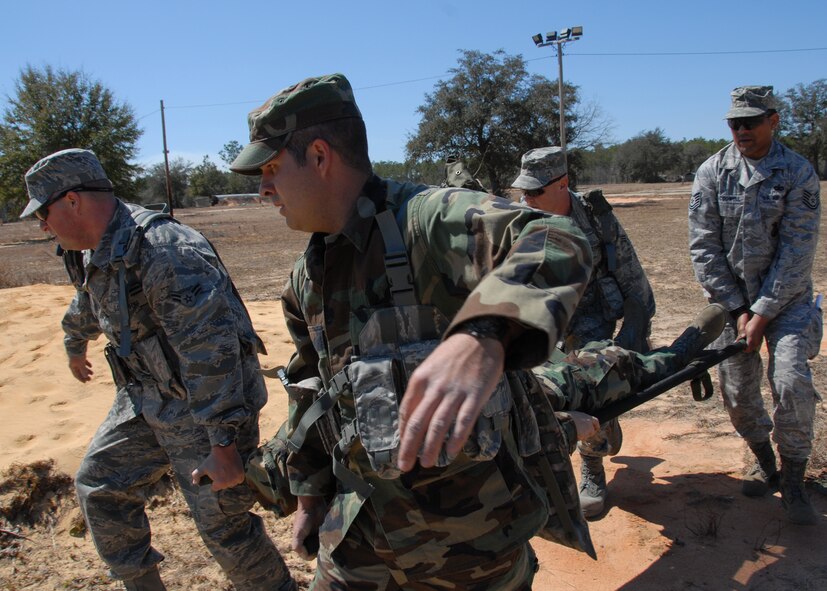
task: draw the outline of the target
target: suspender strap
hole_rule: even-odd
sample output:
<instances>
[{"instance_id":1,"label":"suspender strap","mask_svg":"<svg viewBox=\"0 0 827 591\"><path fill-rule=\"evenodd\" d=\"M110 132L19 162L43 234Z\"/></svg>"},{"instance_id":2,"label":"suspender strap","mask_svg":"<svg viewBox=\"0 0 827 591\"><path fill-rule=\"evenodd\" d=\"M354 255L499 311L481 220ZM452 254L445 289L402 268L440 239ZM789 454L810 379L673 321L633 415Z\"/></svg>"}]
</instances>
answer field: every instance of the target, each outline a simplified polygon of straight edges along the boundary
<instances>
[{"instance_id":1,"label":"suspender strap","mask_svg":"<svg viewBox=\"0 0 827 591\"><path fill-rule=\"evenodd\" d=\"M403 238L392 212L386 209L375 216L385 245L384 261L392 298L395 306L402 306L417 305L417 300L413 285L413 276Z\"/></svg>"},{"instance_id":2,"label":"suspender strap","mask_svg":"<svg viewBox=\"0 0 827 591\"><path fill-rule=\"evenodd\" d=\"M332 470L335 477L340 480L345 487L351 489L365 499L369 497L375 488L346 466L345 462L345 458L352 444L358 437L358 428L355 420L342 428L342 437L337 445L333 448L333 457Z\"/></svg>"},{"instance_id":3,"label":"suspender strap","mask_svg":"<svg viewBox=\"0 0 827 591\"><path fill-rule=\"evenodd\" d=\"M292 453L296 453L301 449L311 426L327 412L344 392L350 389L350 380L347 366L335 374L328 384L327 389L316 399L302 416L292 435L288 440L288 447Z\"/></svg>"},{"instance_id":4,"label":"suspender strap","mask_svg":"<svg viewBox=\"0 0 827 591\"><path fill-rule=\"evenodd\" d=\"M614 274L617 269L616 239L617 237L613 230L609 215L607 213L600 215L602 231L602 240L605 252L607 269L610 274Z\"/></svg>"}]
</instances>

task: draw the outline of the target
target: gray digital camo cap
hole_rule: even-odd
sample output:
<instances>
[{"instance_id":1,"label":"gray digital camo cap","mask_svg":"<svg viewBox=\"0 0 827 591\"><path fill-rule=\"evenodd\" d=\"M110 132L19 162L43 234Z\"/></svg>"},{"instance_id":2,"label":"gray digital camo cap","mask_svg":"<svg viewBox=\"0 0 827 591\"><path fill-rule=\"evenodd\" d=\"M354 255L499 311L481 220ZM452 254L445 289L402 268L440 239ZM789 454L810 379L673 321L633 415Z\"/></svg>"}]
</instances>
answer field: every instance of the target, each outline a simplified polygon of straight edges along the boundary
<instances>
[{"instance_id":1,"label":"gray digital camo cap","mask_svg":"<svg viewBox=\"0 0 827 591\"><path fill-rule=\"evenodd\" d=\"M70 148L46 156L33 165L26 173L25 180L30 200L20 217L23 218L31 215L50 200L64 191L83 188L112 189L112 185L94 152L84 149Z\"/></svg>"},{"instance_id":2,"label":"gray digital camo cap","mask_svg":"<svg viewBox=\"0 0 827 591\"><path fill-rule=\"evenodd\" d=\"M567 173L566 154L561 147L554 146L532 149L525 153L522 157L520 174L511 185L515 188L529 190L538 189L561 177Z\"/></svg>"},{"instance_id":3,"label":"gray digital camo cap","mask_svg":"<svg viewBox=\"0 0 827 591\"><path fill-rule=\"evenodd\" d=\"M774 96L773 91L773 86L742 86L734 89L731 93L732 104L729 110L726 114L725 119L729 119L758 116L766 113L771 110L779 111L780 104Z\"/></svg>"},{"instance_id":4,"label":"gray digital camo cap","mask_svg":"<svg viewBox=\"0 0 827 591\"><path fill-rule=\"evenodd\" d=\"M350 83L343 74L332 74L319 77L308 78L277 93L260 106L249 113L248 122L250 133L250 142L239 154L230 166L231 171L247 175L259 175L261 167L276 156L289 140L291 132L324 122L344 118L363 118L355 102Z\"/></svg>"}]
</instances>

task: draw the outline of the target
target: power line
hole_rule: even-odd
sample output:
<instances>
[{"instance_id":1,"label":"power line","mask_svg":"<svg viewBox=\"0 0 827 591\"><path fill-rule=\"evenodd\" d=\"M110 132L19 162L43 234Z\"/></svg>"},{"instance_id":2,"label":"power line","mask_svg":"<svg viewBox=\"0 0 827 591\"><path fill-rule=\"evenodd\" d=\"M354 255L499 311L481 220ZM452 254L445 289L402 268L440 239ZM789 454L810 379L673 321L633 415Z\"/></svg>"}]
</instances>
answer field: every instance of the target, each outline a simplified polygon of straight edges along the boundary
<instances>
[{"instance_id":1,"label":"power line","mask_svg":"<svg viewBox=\"0 0 827 591\"><path fill-rule=\"evenodd\" d=\"M827 51L827 47L817 47L815 48L804 48L757 50L715 51L673 52L617 52L591 53L571 52L566 55L593 57L593 56L606 57L618 56L622 57L659 56L725 55L750 54L785 53L802 52ZM357 91L396 86L443 78L450 75L449 71L439 75L425 77L371 85L353 88ZM165 106L165 109L190 109L240 105L254 103L259 104L264 103L263 99L231 102L172 106ZM550 55L523 60L526 62L551 59ZM159 112L158 108L150 113L139 117L138 121Z\"/></svg>"}]
</instances>

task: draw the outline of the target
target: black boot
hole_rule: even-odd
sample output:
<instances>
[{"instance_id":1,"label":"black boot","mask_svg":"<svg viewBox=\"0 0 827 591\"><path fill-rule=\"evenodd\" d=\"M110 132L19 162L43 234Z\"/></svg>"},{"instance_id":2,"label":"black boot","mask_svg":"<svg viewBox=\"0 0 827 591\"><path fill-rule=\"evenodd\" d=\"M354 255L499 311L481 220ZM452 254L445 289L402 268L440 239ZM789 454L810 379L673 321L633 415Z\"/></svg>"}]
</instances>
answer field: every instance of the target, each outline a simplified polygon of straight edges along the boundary
<instances>
[{"instance_id":1,"label":"black boot","mask_svg":"<svg viewBox=\"0 0 827 591\"><path fill-rule=\"evenodd\" d=\"M817 518L816 514L811 504L804 485L804 478L807 464L807 460L794 460L781 456L782 469L780 486L782 495L782 504L786 510L789 521L794 524L807 525L815 525Z\"/></svg>"},{"instance_id":2,"label":"black boot","mask_svg":"<svg viewBox=\"0 0 827 591\"><path fill-rule=\"evenodd\" d=\"M589 456L581 454L582 463L581 468L581 480L579 492L581 507L584 517L589 518L597 516L604 511L605 502L608 496L605 471L603 465L603 458L599 456Z\"/></svg>"},{"instance_id":3,"label":"black boot","mask_svg":"<svg viewBox=\"0 0 827 591\"><path fill-rule=\"evenodd\" d=\"M134 579L123 581L126 591L167 591L160 577L157 567L154 567L149 571Z\"/></svg>"},{"instance_id":4,"label":"black boot","mask_svg":"<svg viewBox=\"0 0 827 591\"><path fill-rule=\"evenodd\" d=\"M780 475L777 469L775 455L770 441L765 441L758 443L748 442L749 447L758 459L743 479L742 486L742 494L751 497L762 497L768 493L778 490Z\"/></svg>"},{"instance_id":5,"label":"black boot","mask_svg":"<svg viewBox=\"0 0 827 591\"><path fill-rule=\"evenodd\" d=\"M722 332L726 325L729 316L725 308L718 304L710 304L701 310L687 329L667 348L675 354L676 363L680 366L684 366L698 356L701 351L715 340Z\"/></svg>"}]
</instances>

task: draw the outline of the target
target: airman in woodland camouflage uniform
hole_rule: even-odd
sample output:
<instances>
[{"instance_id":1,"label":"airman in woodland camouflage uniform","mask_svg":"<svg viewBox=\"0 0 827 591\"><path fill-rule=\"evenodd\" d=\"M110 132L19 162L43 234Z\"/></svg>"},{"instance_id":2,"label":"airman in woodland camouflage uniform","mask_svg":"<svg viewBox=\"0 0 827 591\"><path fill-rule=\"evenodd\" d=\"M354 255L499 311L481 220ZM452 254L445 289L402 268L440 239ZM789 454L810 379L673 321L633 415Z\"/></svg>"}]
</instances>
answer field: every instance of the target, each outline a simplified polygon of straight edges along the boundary
<instances>
[{"instance_id":1,"label":"airman in woodland camouflage uniform","mask_svg":"<svg viewBox=\"0 0 827 591\"><path fill-rule=\"evenodd\" d=\"M250 142L230 167L239 174L261 175L260 194L271 199L290 228L312 233L307 250L295 265L282 300L287 323L297 349L287 368L291 454L287 461L292 490L298 497L292 546L307 559L319 549L314 589L529 589L537 567L529 539L564 520L574 521L581 549L593 549L580 510L569 457L570 430L564 436L556 418L523 413L520 382L538 384L526 370L549 358L591 273L591 248L568 218L548 215L481 192L398 183L373 176L368 154L365 127L346 77L337 74L307 79L278 93L249 115ZM550 389L582 388L592 378L615 387L596 403L627 395L648 369L616 352L595 350L546 378ZM551 441L554 469L569 483L556 489L567 509L553 517L546 491L527 466L541 444ZM708 342L708 331L695 327L663 357L682 364ZM541 400L558 397L560 409L581 402L563 392Z\"/></svg>"},{"instance_id":2,"label":"airman in woodland camouflage uniform","mask_svg":"<svg viewBox=\"0 0 827 591\"><path fill-rule=\"evenodd\" d=\"M574 315L560 340L560 348L566 353L581 349L586 343L611 339L615 336L616 321L623 318L624 322L616 341L623 347L640 352L647 352L651 318L655 315L655 299L650 285L630 240L599 188L584 195L570 190L565 152L559 146L532 149L522 156L520 174L511 185L523 192L522 201L531 207L569 217L586 236L591 247L594 265L586 290L577 307ZM581 470L580 501L585 517L595 517L603 511L607 495L606 477L602 457L618 453L623 438L618 419L612 419L595 436L578 444L582 459Z\"/></svg>"},{"instance_id":3,"label":"airman in woodland camouflage uniform","mask_svg":"<svg viewBox=\"0 0 827 591\"><path fill-rule=\"evenodd\" d=\"M697 173L689 206L689 245L695 273L710 300L724 305L731 313L731 323L715 345L723 346L738 338L747 338L748 349L718 366L724 404L736 429L756 455L757 461L743 482L743 494L760 497L780 486L783 504L792 523L813 524L817 518L804 488L804 476L812 445L817 394L808 361L818 353L822 332L822 312L813 302L812 267L817 245L820 219L820 193L818 177L808 161L772 138L779 123L778 104L771 86L746 86L733 89L731 109L725 114L734 141L702 164ZM765 409L761 394L762 361L758 351L765 341L769 352L768 378L775 407L772 420ZM781 458L780 475L770 440L771 432Z\"/></svg>"},{"instance_id":4,"label":"airman in woodland camouflage uniform","mask_svg":"<svg viewBox=\"0 0 827 591\"><path fill-rule=\"evenodd\" d=\"M259 444L258 415L267 397L256 354L262 347L243 305L215 251L202 235L166 216L144 226L137 222L149 211L118 200L97 157L89 150L67 149L50 155L37 162L25 175L30 201L21 217L34 214L64 250L64 260L78 291L63 320L70 370L79 381L88 382L93 371L86 355L87 342L103 333L109 341L106 350L117 388L114 404L93 439L75 479L81 508L99 553L127 590L157 591L165 589L156 566L164 557L152 547L144 504L147 488L160 479L171 466L205 543L238 590L296 589L281 557L264 530L262 519L249 511L255 499L244 483L243 461ZM204 475L212 479L212 487L197 484Z\"/></svg>"},{"instance_id":5,"label":"airman in woodland camouflage uniform","mask_svg":"<svg viewBox=\"0 0 827 591\"><path fill-rule=\"evenodd\" d=\"M565 218L555 218L484 193L454 188L439 189L384 180L372 175L364 124L347 80L340 74L305 80L280 92L249 115L251 141L230 167L238 173L261 175L260 194L272 200L289 227L312 233L306 254L297 261L283 297L285 316L297 349L287 368L291 383L316 383L316 388L291 388L290 417L292 452L288 461L293 492L300 497L294 523L293 549L308 557L317 530L321 541L314 589L529 589L537 564L528 542L549 520L545 494L522 469L504 370L528 369L546 359L575 308L591 270L591 253L581 233ZM567 453L560 458L571 472ZM572 484L573 507L579 512Z\"/></svg>"}]
</instances>

